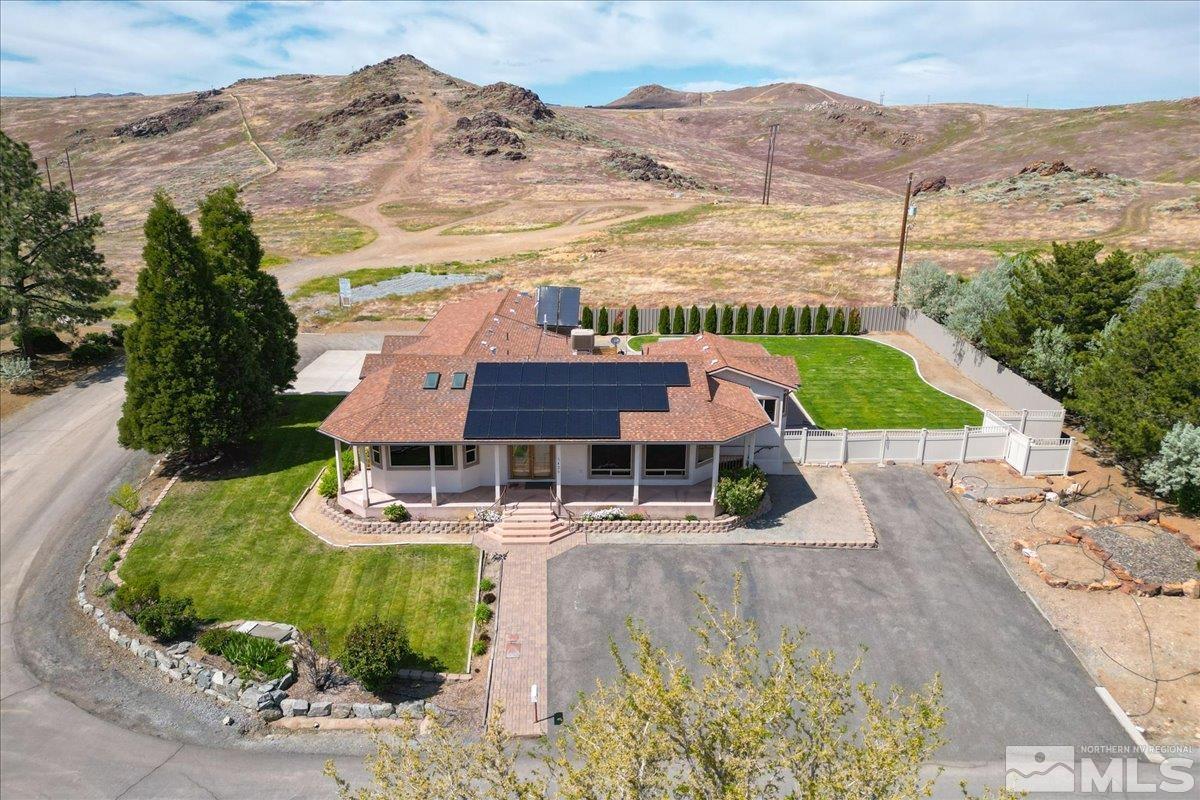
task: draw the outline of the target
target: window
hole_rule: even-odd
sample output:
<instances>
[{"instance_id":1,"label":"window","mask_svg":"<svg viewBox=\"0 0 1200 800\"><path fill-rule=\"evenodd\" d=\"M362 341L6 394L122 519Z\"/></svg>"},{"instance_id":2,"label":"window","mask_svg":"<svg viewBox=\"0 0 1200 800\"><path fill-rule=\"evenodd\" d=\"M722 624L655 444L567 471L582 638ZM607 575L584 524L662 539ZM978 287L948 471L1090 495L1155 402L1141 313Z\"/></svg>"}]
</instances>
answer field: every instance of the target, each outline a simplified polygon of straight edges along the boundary
<instances>
[{"instance_id":1,"label":"window","mask_svg":"<svg viewBox=\"0 0 1200 800\"><path fill-rule=\"evenodd\" d=\"M389 445L389 464L391 468L424 467L429 467L429 445ZM453 445L438 445L434 447L436 466L441 467L451 467L455 465L454 453L455 449Z\"/></svg>"},{"instance_id":2,"label":"window","mask_svg":"<svg viewBox=\"0 0 1200 800\"><path fill-rule=\"evenodd\" d=\"M436 372L427 372L424 381L423 388L428 390L437 389L440 381L440 373Z\"/></svg>"},{"instance_id":3,"label":"window","mask_svg":"<svg viewBox=\"0 0 1200 800\"><path fill-rule=\"evenodd\" d=\"M645 450L645 460L644 475L648 477L661 476L682 476L686 474L687 466L687 445L646 445Z\"/></svg>"},{"instance_id":4,"label":"window","mask_svg":"<svg viewBox=\"0 0 1200 800\"><path fill-rule=\"evenodd\" d=\"M714 445L696 445L696 464L699 466L711 462L714 456Z\"/></svg>"},{"instance_id":5,"label":"window","mask_svg":"<svg viewBox=\"0 0 1200 800\"><path fill-rule=\"evenodd\" d=\"M777 398L763 398L761 397L757 399L765 412L772 421L776 421L777 402L778 404Z\"/></svg>"},{"instance_id":6,"label":"window","mask_svg":"<svg viewBox=\"0 0 1200 800\"><path fill-rule=\"evenodd\" d=\"M455 390L461 390L465 388L467 380L467 373L463 372L455 372L452 376L452 381L451 388Z\"/></svg>"},{"instance_id":7,"label":"window","mask_svg":"<svg viewBox=\"0 0 1200 800\"><path fill-rule=\"evenodd\" d=\"M597 476L615 477L632 475L632 447L628 445L591 445L590 450L590 475Z\"/></svg>"},{"instance_id":8,"label":"window","mask_svg":"<svg viewBox=\"0 0 1200 800\"><path fill-rule=\"evenodd\" d=\"M383 467L382 445L372 445L370 448L370 453L371 465L374 466Z\"/></svg>"},{"instance_id":9,"label":"window","mask_svg":"<svg viewBox=\"0 0 1200 800\"><path fill-rule=\"evenodd\" d=\"M478 445L463 445L463 460L464 466L473 466L479 462Z\"/></svg>"}]
</instances>

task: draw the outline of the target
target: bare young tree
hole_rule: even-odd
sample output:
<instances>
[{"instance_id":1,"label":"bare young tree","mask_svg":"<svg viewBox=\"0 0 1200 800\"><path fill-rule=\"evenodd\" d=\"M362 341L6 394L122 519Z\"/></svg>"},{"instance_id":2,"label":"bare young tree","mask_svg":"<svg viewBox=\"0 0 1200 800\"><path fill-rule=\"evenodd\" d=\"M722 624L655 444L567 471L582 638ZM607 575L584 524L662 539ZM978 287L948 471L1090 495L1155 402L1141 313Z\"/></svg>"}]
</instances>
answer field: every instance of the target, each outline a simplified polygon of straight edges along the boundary
<instances>
[{"instance_id":1,"label":"bare young tree","mask_svg":"<svg viewBox=\"0 0 1200 800\"><path fill-rule=\"evenodd\" d=\"M332 657L329 636L324 626L318 625L306 632L302 632L294 650L296 664L302 675L319 691L324 691L333 685L337 677L337 663Z\"/></svg>"}]
</instances>

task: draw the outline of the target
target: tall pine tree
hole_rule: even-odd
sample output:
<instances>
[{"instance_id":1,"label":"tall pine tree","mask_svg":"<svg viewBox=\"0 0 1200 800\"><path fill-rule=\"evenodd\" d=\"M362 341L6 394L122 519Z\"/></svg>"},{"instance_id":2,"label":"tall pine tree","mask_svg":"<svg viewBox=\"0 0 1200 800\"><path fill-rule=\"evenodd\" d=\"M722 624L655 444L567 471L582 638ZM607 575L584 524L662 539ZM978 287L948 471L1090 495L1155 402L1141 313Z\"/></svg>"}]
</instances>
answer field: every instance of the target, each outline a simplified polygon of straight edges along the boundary
<instances>
[{"instance_id":1,"label":"tall pine tree","mask_svg":"<svg viewBox=\"0 0 1200 800\"><path fill-rule=\"evenodd\" d=\"M732 306L728 305L724 305L721 310L720 333L726 335L733 333L734 325L734 310Z\"/></svg>"},{"instance_id":2,"label":"tall pine tree","mask_svg":"<svg viewBox=\"0 0 1200 800\"><path fill-rule=\"evenodd\" d=\"M659 309L658 328L658 334L663 335L671 334L671 312L669 306L664 306Z\"/></svg>"},{"instance_id":3,"label":"tall pine tree","mask_svg":"<svg viewBox=\"0 0 1200 800\"><path fill-rule=\"evenodd\" d=\"M710 305L705 312L704 325L704 331L711 333L716 333L718 320L716 306L714 305Z\"/></svg>"},{"instance_id":4,"label":"tall pine tree","mask_svg":"<svg viewBox=\"0 0 1200 800\"><path fill-rule=\"evenodd\" d=\"M796 320L795 307L790 304L785 309L783 317L782 328L782 333L786 335L794 335L796 332Z\"/></svg>"},{"instance_id":5,"label":"tall pine tree","mask_svg":"<svg viewBox=\"0 0 1200 800\"><path fill-rule=\"evenodd\" d=\"M797 326L797 334L806 335L812 333L812 314L811 309L807 304L802 309Z\"/></svg>"}]
</instances>

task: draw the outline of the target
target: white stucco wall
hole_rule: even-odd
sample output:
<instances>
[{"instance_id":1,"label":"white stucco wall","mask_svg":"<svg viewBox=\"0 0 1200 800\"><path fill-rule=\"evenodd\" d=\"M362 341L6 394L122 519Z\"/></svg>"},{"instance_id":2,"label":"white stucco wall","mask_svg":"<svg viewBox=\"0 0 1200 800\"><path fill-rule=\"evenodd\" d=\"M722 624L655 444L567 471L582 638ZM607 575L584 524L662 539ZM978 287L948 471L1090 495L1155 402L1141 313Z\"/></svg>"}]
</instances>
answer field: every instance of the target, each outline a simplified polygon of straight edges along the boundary
<instances>
[{"instance_id":1,"label":"white stucco wall","mask_svg":"<svg viewBox=\"0 0 1200 800\"><path fill-rule=\"evenodd\" d=\"M724 380L746 386L758 397L769 397L777 400L775 421L773 427L760 429L756 434L754 462L767 473L781 473L786 459L782 435L785 423L786 411L786 403L789 391L775 384L755 378L733 370L726 369L718 371L717 376Z\"/></svg>"}]
</instances>

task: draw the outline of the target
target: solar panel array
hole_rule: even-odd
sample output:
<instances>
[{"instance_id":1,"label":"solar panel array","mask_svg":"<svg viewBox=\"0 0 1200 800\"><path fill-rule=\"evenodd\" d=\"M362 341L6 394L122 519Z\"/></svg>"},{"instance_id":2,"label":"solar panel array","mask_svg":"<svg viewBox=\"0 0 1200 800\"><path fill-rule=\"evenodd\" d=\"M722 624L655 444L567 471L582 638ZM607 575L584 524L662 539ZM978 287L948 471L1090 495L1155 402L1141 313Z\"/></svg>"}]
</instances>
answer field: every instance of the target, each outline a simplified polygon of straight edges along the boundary
<instances>
[{"instance_id":1,"label":"solar panel array","mask_svg":"<svg viewBox=\"0 0 1200 800\"><path fill-rule=\"evenodd\" d=\"M464 434L466 439L616 439L620 436L619 413L623 411L668 411L667 387L690 385L687 365L682 362L588 362L482 362L476 365Z\"/></svg>"}]
</instances>

